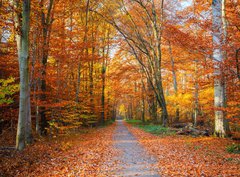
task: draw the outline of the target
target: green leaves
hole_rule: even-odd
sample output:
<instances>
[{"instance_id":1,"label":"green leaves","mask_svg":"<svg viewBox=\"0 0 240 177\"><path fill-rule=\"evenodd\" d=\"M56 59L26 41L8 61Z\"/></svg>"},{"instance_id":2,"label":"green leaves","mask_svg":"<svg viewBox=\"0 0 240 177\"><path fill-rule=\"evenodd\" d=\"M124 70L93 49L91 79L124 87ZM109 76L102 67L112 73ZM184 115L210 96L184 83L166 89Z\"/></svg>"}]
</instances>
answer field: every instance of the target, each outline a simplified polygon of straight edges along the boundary
<instances>
[{"instance_id":1,"label":"green leaves","mask_svg":"<svg viewBox=\"0 0 240 177\"><path fill-rule=\"evenodd\" d=\"M0 79L0 105L5 104L9 104L13 103L13 100L11 96L19 90L19 84L14 84L15 80L15 78L11 77L5 80L6 79Z\"/></svg>"}]
</instances>

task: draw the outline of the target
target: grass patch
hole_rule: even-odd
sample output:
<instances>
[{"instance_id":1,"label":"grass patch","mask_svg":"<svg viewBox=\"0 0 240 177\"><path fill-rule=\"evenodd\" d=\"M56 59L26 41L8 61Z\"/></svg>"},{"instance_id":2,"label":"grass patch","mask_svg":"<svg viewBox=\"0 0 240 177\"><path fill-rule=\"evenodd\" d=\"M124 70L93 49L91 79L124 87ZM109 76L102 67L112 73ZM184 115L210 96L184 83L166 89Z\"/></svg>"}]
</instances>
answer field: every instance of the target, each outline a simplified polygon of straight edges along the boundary
<instances>
[{"instance_id":1,"label":"grass patch","mask_svg":"<svg viewBox=\"0 0 240 177\"><path fill-rule=\"evenodd\" d=\"M173 131L166 127L162 127L164 126L148 123L144 123L140 120L126 120L126 122L139 128L149 133L157 135L174 135L175 133L175 131Z\"/></svg>"},{"instance_id":2,"label":"grass patch","mask_svg":"<svg viewBox=\"0 0 240 177\"><path fill-rule=\"evenodd\" d=\"M156 125L150 124L148 125L139 125L139 128L143 129L145 131L150 133L159 135L160 134L167 134L169 131L169 129L165 127L160 126L162 125Z\"/></svg>"},{"instance_id":3,"label":"grass patch","mask_svg":"<svg viewBox=\"0 0 240 177\"><path fill-rule=\"evenodd\" d=\"M235 159L231 158L226 158L226 161L233 161Z\"/></svg>"},{"instance_id":4,"label":"grass patch","mask_svg":"<svg viewBox=\"0 0 240 177\"><path fill-rule=\"evenodd\" d=\"M130 119L132 120L124 120L128 123L134 125L142 125L144 123L140 120L136 120Z\"/></svg>"},{"instance_id":5,"label":"grass patch","mask_svg":"<svg viewBox=\"0 0 240 177\"><path fill-rule=\"evenodd\" d=\"M227 146L226 149L229 153L240 154L240 144L234 144Z\"/></svg>"}]
</instances>

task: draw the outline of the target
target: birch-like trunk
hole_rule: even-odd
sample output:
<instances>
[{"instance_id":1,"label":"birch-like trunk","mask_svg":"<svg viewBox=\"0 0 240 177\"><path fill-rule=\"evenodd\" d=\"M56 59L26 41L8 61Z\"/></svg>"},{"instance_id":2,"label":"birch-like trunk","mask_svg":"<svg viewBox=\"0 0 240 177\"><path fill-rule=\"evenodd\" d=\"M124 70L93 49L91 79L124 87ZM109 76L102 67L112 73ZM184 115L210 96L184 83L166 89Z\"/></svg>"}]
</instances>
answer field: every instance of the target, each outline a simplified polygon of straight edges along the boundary
<instances>
[{"instance_id":1,"label":"birch-like trunk","mask_svg":"<svg viewBox=\"0 0 240 177\"><path fill-rule=\"evenodd\" d=\"M214 70L214 77L215 75L214 84L214 96L215 116L215 129L214 134L219 137L225 137L226 135L226 124L224 112L221 108L224 108L224 104L225 100L224 101L225 95L225 84L223 76L222 66L224 58L223 53L222 44L223 40L222 36L224 35L223 32L222 10L222 0L213 0L212 5L213 25L213 50Z\"/></svg>"}]
</instances>

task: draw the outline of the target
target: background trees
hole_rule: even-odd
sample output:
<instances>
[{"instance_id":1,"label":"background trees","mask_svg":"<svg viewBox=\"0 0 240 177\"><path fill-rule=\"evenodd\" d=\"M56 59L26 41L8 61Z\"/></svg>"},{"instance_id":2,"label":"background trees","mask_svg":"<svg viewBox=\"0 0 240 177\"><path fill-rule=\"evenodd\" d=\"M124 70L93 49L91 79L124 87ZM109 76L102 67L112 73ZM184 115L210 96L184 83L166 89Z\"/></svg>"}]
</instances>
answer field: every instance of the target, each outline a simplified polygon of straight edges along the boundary
<instances>
[{"instance_id":1,"label":"background trees","mask_svg":"<svg viewBox=\"0 0 240 177\"><path fill-rule=\"evenodd\" d=\"M130 0L113 1L101 0L95 1L85 0L81 1L59 0L32 0L31 16L25 18L31 21L29 29L29 36L25 40L29 39L29 49L25 47L25 54L29 50L29 59L28 70L29 83L25 82L30 88L21 89L31 93L27 101L26 111L31 109L34 126L38 134L60 133L70 129L76 129L82 126L101 124L119 115L132 119L137 119L171 125L178 122L193 122L194 126L204 125L213 128L214 124L214 111L220 111L228 120L232 129L237 126L239 114L239 45L239 4L235 0L219 1L212 1L221 4L221 14L213 14L212 2L195 0L185 3L178 1L154 1ZM19 28L17 24L23 22L13 18L13 13L21 16L21 11L6 0L2 0L0 4L0 36L1 40L0 47L0 75L2 80L14 76L16 84L19 80L17 60L17 48L15 37L20 38L24 33L19 33ZM1 105L1 114L4 120L11 121L16 126L19 97L16 93L13 97L14 103ZM214 72L218 66L221 73L221 78L225 81L222 89L226 90L224 96L225 104L215 110L214 101L214 92L220 89L214 89L214 81L220 79ZM222 50L221 66L215 62L217 50ZM220 26L222 31L216 31L215 26ZM214 42L217 36L221 38L220 42ZM222 133L217 133L220 137Z\"/></svg>"}]
</instances>

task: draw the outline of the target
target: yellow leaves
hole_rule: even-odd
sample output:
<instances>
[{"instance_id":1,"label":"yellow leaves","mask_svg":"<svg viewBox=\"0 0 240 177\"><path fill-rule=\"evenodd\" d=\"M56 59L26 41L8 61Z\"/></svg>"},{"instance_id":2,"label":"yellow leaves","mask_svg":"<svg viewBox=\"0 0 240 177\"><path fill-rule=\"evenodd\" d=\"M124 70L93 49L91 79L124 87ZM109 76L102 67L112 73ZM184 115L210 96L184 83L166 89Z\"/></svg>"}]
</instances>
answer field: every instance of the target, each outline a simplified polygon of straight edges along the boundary
<instances>
[{"instance_id":1,"label":"yellow leaves","mask_svg":"<svg viewBox=\"0 0 240 177\"><path fill-rule=\"evenodd\" d=\"M180 116L181 115L188 112L192 112L192 111L194 108L194 93L192 92L186 92L188 93L180 94L167 95L166 98L167 104L170 116L171 115L175 115L176 113L176 108L179 108L180 112ZM212 87L207 87L207 88L199 90L199 95L198 99L200 107L206 113L212 113L214 104L213 106L214 92L214 88Z\"/></svg>"},{"instance_id":2,"label":"yellow leaves","mask_svg":"<svg viewBox=\"0 0 240 177\"><path fill-rule=\"evenodd\" d=\"M214 88L212 87L207 88L205 89L200 91L199 96L199 102L201 106L206 113L210 111L212 111L214 104Z\"/></svg>"},{"instance_id":3,"label":"yellow leaves","mask_svg":"<svg viewBox=\"0 0 240 177\"><path fill-rule=\"evenodd\" d=\"M15 78L11 77L5 80L6 79L0 79L0 105L5 103L8 104L12 103L13 101L14 100L10 97L19 90L19 84L14 84L15 80Z\"/></svg>"},{"instance_id":4,"label":"yellow leaves","mask_svg":"<svg viewBox=\"0 0 240 177\"><path fill-rule=\"evenodd\" d=\"M179 108L181 113L185 113L186 112L191 111L192 107L192 103L193 95L189 93L184 93L186 94L182 94L166 96L166 98L168 109L170 113L170 115L175 115L176 111L177 106Z\"/></svg>"},{"instance_id":5,"label":"yellow leaves","mask_svg":"<svg viewBox=\"0 0 240 177\"><path fill-rule=\"evenodd\" d=\"M122 115L124 115L126 111L125 105L123 104L121 104L119 108L119 113Z\"/></svg>"},{"instance_id":6,"label":"yellow leaves","mask_svg":"<svg viewBox=\"0 0 240 177\"><path fill-rule=\"evenodd\" d=\"M60 145L60 149L63 151L67 151L68 150L73 146L72 143L68 142L64 142Z\"/></svg>"},{"instance_id":7,"label":"yellow leaves","mask_svg":"<svg viewBox=\"0 0 240 177\"><path fill-rule=\"evenodd\" d=\"M48 63L51 64L55 64L56 63L56 59L54 57L50 56L48 58Z\"/></svg>"}]
</instances>

